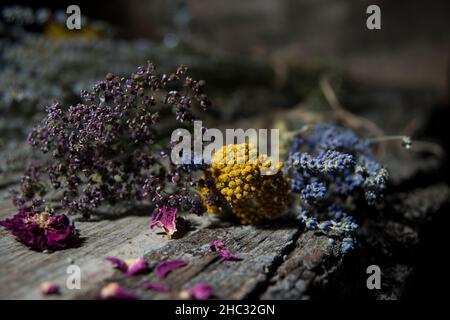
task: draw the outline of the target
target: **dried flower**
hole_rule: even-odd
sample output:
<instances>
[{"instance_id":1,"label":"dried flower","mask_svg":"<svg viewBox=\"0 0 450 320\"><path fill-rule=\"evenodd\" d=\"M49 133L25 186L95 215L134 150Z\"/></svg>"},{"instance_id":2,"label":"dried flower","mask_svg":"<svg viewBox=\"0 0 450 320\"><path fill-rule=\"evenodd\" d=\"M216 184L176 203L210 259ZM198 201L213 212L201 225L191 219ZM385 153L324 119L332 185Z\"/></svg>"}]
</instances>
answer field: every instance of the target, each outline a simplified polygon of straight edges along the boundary
<instances>
[{"instance_id":1,"label":"dried flower","mask_svg":"<svg viewBox=\"0 0 450 320\"><path fill-rule=\"evenodd\" d=\"M312 182L311 184L306 185L304 189L301 190L301 198L307 203L313 203L319 201L325 197L327 189L326 188L325 184L316 182Z\"/></svg>"},{"instance_id":2,"label":"dried flower","mask_svg":"<svg viewBox=\"0 0 450 320\"><path fill-rule=\"evenodd\" d=\"M123 260L116 257L108 256L110 257L106 257L106 261L107 260L117 267L117 268L128 276L133 276L133 275L145 273L149 271L149 267L147 262L143 259L145 258L131 259Z\"/></svg>"},{"instance_id":3,"label":"dried flower","mask_svg":"<svg viewBox=\"0 0 450 320\"><path fill-rule=\"evenodd\" d=\"M18 213L11 218L1 221L0 224L7 229L22 242L26 245L38 251L67 249L75 244L77 239L77 233L75 228L66 215L62 214L56 215L51 215L46 212L33 211L29 208L22 208Z\"/></svg>"},{"instance_id":4,"label":"dried flower","mask_svg":"<svg viewBox=\"0 0 450 320\"><path fill-rule=\"evenodd\" d=\"M171 111L178 122L190 122L196 119L193 112L195 106L202 110L206 110L210 103L203 91L203 83L188 76L186 67L180 66L175 73L158 75L154 65L150 63L146 66L140 67L127 79L108 74L105 80L99 82L89 91L82 91L81 102L67 109L56 103L47 108L47 115L40 126L33 129L29 136L30 144L49 156L49 160L37 166L30 166L26 172L21 185L22 197L16 197L25 200L32 200L35 195L44 193L51 188L61 190L63 194L62 204L71 213L81 213L87 217L94 210L103 204L113 205L119 202L148 200L160 208L166 206L201 213L203 209L201 202L190 194L190 190L193 178L179 167L165 161L170 149L170 144L162 145L164 138L159 122L162 117L170 117Z\"/></svg>"},{"instance_id":5,"label":"dried flower","mask_svg":"<svg viewBox=\"0 0 450 320\"><path fill-rule=\"evenodd\" d=\"M215 240L213 241L208 244L209 248L213 251L218 251L224 248L224 246L222 240Z\"/></svg>"},{"instance_id":6,"label":"dried flower","mask_svg":"<svg viewBox=\"0 0 450 320\"><path fill-rule=\"evenodd\" d=\"M208 168L209 168L209 164L203 163L203 159L202 158L198 158L194 156L192 159L187 159L187 157L183 154L181 158L181 163L182 161L181 168L186 172L190 173L194 171L204 170Z\"/></svg>"},{"instance_id":7,"label":"dried flower","mask_svg":"<svg viewBox=\"0 0 450 320\"><path fill-rule=\"evenodd\" d=\"M144 289L145 289L157 291L167 293L165 292L170 292L170 288L164 284L153 282L150 283L145 283L140 286Z\"/></svg>"},{"instance_id":8,"label":"dried flower","mask_svg":"<svg viewBox=\"0 0 450 320\"><path fill-rule=\"evenodd\" d=\"M231 251L224 246L222 241L220 240L211 241L208 245L212 251L217 252L219 252L224 259L224 260L231 261L238 261L243 259L239 256L231 253Z\"/></svg>"},{"instance_id":9,"label":"dried flower","mask_svg":"<svg viewBox=\"0 0 450 320\"><path fill-rule=\"evenodd\" d=\"M150 228L157 226L164 229L164 230L169 238L169 240L176 231L177 231L176 224L176 217L177 209L164 206L156 211L157 212L153 215L151 225L150 223Z\"/></svg>"},{"instance_id":10,"label":"dried flower","mask_svg":"<svg viewBox=\"0 0 450 320\"><path fill-rule=\"evenodd\" d=\"M210 298L212 296L213 290L209 285L202 283L200 283L195 285L190 289L186 290L182 290L179 294L179 298L184 299L206 300Z\"/></svg>"},{"instance_id":11,"label":"dried flower","mask_svg":"<svg viewBox=\"0 0 450 320\"><path fill-rule=\"evenodd\" d=\"M225 248L223 249L221 249L220 252L221 256L225 259L223 260L232 261L238 261L243 259L239 256L235 254L232 254L231 251Z\"/></svg>"},{"instance_id":12,"label":"dried flower","mask_svg":"<svg viewBox=\"0 0 450 320\"><path fill-rule=\"evenodd\" d=\"M60 293L60 289L59 285L52 282L47 281L40 284L40 290L43 295L58 294Z\"/></svg>"},{"instance_id":13,"label":"dried flower","mask_svg":"<svg viewBox=\"0 0 450 320\"><path fill-rule=\"evenodd\" d=\"M280 170L282 163L275 164L265 155L258 155L254 146L245 143L225 146L213 154L211 168L206 170L204 175L197 185L205 205L210 213L222 215L229 211L243 224L253 224L261 222L266 217L274 218L281 215L285 210L288 204L289 185L281 170L272 175L262 175L261 170L270 169L275 166Z\"/></svg>"},{"instance_id":14,"label":"dried flower","mask_svg":"<svg viewBox=\"0 0 450 320\"><path fill-rule=\"evenodd\" d=\"M133 292L127 289L123 288L117 283L114 282L107 285L102 289L98 298L98 299L103 300L136 300L138 299L137 295Z\"/></svg>"},{"instance_id":15,"label":"dried flower","mask_svg":"<svg viewBox=\"0 0 450 320\"><path fill-rule=\"evenodd\" d=\"M165 278L169 273L176 269L182 268L183 267L187 265L187 263L181 260L174 260L172 261L168 261L160 263L156 268L156 272L157 276L161 278Z\"/></svg>"},{"instance_id":16,"label":"dried flower","mask_svg":"<svg viewBox=\"0 0 450 320\"><path fill-rule=\"evenodd\" d=\"M353 249L356 243L355 236L358 226L351 215L347 212L351 204L355 204L362 194L370 206L380 199L385 188L388 177L387 171L373 156L367 140L358 138L353 132L328 124L317 125L312 134L308 135L304 133L295 137L291 146L290 161L286 171L291 179L291 191L300 193L300 198L302 207L298 218L304 223L307 229L313 230L324 233L331 237L340 239L342 252L346 253Z\"/></svg>"}]
</instances>

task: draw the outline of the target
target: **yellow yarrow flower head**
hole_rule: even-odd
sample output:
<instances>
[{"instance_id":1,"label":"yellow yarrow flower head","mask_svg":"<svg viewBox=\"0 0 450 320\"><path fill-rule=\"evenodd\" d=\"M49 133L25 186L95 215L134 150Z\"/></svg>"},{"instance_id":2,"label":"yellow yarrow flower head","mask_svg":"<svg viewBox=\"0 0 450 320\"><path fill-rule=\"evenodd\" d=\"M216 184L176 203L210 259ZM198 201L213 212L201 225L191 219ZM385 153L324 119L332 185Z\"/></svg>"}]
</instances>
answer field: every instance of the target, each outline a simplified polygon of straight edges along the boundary
<instances>
[{"instance_id":1,"label":"yellow yarrow flower head","mask_svg":"<svg viewBox=\"0 0 450 320\"><path fill-rule=\"evenodd\" d=\"M266 217L273 218L280 216L287 208L289 197L289 183L281 171L282 163L273 164L267 155L259 155L255 147L247 143L224 146L213 154L211 168L207 169L198 184L198 188L208 212L220 215L230 212L243 224L258 224ZM274 174L268 175L262 175L263 170L267 171L272 170Z\"/></svg>"}]
</instances>

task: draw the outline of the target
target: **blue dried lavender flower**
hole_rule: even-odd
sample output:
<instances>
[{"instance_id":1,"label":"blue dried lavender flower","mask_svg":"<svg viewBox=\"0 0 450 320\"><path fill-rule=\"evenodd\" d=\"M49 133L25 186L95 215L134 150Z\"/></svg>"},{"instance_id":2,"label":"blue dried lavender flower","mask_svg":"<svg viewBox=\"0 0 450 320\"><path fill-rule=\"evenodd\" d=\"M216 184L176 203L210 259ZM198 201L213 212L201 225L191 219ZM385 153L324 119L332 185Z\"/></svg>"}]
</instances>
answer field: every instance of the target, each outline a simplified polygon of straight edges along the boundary
<instances>
[{"instance_id":1,"label":"blue dried lavender flower","mask_svg":"<svg viewBox=\"0 0 450 320\"><path fill-rule=\"evenodd\" d=\"M319 201L325 197L327 190L325 184L318 182L313 182L310 184L306 185L304 189L301 190L301 198L307 203L314 203L318 201Z\"/></svg>"},{"instance_id":2,"label":"blue dried lavender flower","mask_svg":"<svg viewBox=\"0 0 450 320\"><path fill-rule=\"evenodd\" d=\"M343 204L354 207L357 201L362 197L370 205L376 204L386 187L388 172L373 156L367 140L358 138L352 131L337 127L331 124L322 124L315 127L312 133L304 132L294 138L290 150L290 161L286 170L291 179L291 190L300 194L300 198L302 209L298 218L305 224L307 229L323 233L334 239L340 239L342 252L347 253L356 246L355 236L358 226Z\"/></svg>"},{"instance_id":3,"label":"blue dried lavender flower","mask_svg":"<svg viewBox=\"0 0 450 320\"><path fill-rule=\"evenodd\" d=\"M345 254L353 250L355 246L355 239L352 237L347 237L342 240L341 249L344 254Z\"/></svg>"},{"instance_id":4,"label":"blue dried lavender flower","mask_svg":"<svg viewBox=\"0 0 450 320\"><path fill-rule=\"evenodd\" d=\"M321 151L318 156L312 156L307 153L294 153L291 157L292 164L295 166L299 166L308 173L312 174L323 173L332 174L336 172L343 171L344 169L352 167L354 164L354 160L352 155L339 152L332 150L328 150L326 151Z\"/></svg>"},{"instance_id":5,"label":"blue dried lavender flower","mask_svg":"<svg viewBox=\"0 0 450 320\"><path fill-rule=\"evenodd\" d=\"M309 144L312 148L316 149L325 150L331 150L344 151L353 150L359 152L366 153L368 146L367 140L358 138L352 131L337 127L332 124L320 124L315 127L315 131L308 137L304 138L305 142Z\"/></svg>"}]
</instances>

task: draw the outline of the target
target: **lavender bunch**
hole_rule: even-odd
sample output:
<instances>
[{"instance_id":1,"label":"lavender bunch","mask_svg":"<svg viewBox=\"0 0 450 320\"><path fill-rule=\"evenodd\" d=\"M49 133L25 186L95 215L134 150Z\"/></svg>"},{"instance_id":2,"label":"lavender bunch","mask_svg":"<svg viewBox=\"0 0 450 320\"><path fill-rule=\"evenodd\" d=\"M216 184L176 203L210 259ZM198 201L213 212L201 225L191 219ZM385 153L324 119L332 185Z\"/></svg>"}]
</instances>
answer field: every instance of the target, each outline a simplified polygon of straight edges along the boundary
<instances>
[{"instance_id":1,"label":"lavender bunch","mask_svg":"<svg viewBox=\"0 0 450 320\"><path fill-rule=\"evenodd\" d=\"M355 234L358 226L350 213L353 208L362 201L372 206L380 199L385 188L388 177L388 172L373 156L367 140L358 138L352 131L343 129L330 124L322 124L316 126L312 134L301 134L294 137L290 150L290 160L286 170L291 179L291 190L300 194L301 209L299 218L308 229L319 231L334 239L341 239L341 250L345 253L353 249L355 242Z\"/></svg>"},{"instance_id":2,"label":"lavender bunch","mask_svg":"<svg viewBox=\"0 0 450 320\"><path fill-rule=\"evenodd\" d=\"M30 144L47 155L47 160L34 163L27 168L21 184L21 192L14 195L13 199L16 205L22 206L31 200L43 197L51 189L60 190L62 194L62 205L71 213L80 213L87 218L99 205L148 200L157 207L168 206L201 214L204 210L199 197L190 195L190 188L194 183L193 177L178 166L173 165L168 158L170 147L169 137L162 130L176 120L182 123L188 123L196 119L195 109L205 111L211 103L203 92L205 81L196 81L187 75L187 67L181 65L175 73L158 75L154 65L150 63L140 68L127 79L110 74L106 75L106 80L96 83L91 91L82 91L80 103L65 110L58 102L47 107L47 115L39 126L31 130L28 140Z\"/></svg>"}]
</instances>

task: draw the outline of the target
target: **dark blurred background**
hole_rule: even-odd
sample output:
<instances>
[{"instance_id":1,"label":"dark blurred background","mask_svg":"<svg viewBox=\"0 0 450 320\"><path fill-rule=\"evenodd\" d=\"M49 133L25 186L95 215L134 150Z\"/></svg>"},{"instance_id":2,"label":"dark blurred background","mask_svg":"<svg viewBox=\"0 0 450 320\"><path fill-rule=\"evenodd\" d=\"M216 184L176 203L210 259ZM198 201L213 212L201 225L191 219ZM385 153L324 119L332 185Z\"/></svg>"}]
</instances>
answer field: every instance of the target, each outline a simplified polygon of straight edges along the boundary
<instances>
[{"instance_id":1,"label":"dark blurred background","mask_svg":"<svg viewBox=\"0 0 450 320\"><path fill-rule=\"evenodd\" d=\"M92 18L105 20L116 26L123 38L146 38L158 41L164 41L169 45L176 45L178 38L188 39L205 48L256 58L275 53L284 54L301 64L336 63L347 69L356 79L375 81L412 88L426 86L434 88L441 97L448 97L450 25L450 2L445 0L426 1L338 0L231 0L224 1L210 0L148 0L73 1L2 1L2 4L22 4L37 8L44 6L54 9L64 9L71 4L78 4L83 14ZM366 27L366 9L371 3L381 7L382 30L369 31Z\"/></svg>"}]
</instances>

